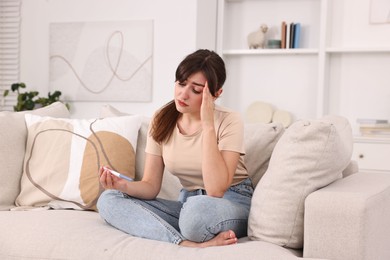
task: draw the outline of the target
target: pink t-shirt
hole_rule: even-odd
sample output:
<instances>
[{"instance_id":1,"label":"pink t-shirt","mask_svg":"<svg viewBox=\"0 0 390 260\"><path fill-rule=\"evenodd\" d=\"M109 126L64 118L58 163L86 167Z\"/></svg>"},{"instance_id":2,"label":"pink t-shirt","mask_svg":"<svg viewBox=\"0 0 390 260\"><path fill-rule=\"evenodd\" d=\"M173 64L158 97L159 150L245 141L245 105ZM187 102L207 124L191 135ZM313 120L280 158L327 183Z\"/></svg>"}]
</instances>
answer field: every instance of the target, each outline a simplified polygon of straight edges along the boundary
<instances>
[{"instance_id":1,"label":"pink t-shirt","mask_svg":"<svg viewBox=\"0 0 390 260\"><path fill-rule=\"evenodd\" d=\"M183 135L179 130L177 126L167 143L159 144L149 135L148 136L145 151L150 154L162 156L165 166L169 172L178 177L183 187L187 190L204 189L204 185L202 177L202 131L201 129L195 133L190 135ZM216 105L214 112L214 120L219 150L233 151L240 153L238 165L234 176L232 185L237 184L248 177L248 174L245 166L243 157L245 153L244 146L244 129L242 120L239 114L223 107Z\"/></svg>"}]
</instances>

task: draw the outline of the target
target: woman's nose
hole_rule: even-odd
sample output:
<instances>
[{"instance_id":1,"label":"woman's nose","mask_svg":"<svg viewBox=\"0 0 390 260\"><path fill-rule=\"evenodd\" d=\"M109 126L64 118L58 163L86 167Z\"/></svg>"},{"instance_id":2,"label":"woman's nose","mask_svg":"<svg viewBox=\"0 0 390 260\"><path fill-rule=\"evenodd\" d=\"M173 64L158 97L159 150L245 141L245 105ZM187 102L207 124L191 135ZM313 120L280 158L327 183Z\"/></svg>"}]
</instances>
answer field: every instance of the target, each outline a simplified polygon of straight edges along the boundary
<instances>
[{"instance_id":1,"label":"woman's nose","mask_svg":"<svg viewBox=\"0 0 390 260\"><path fill-rule=\"evenodd\" d=\"M189 89L187 88L183 88L181 94L182 99L187 100L189 97Z\"/></svg>"}]
</instances>

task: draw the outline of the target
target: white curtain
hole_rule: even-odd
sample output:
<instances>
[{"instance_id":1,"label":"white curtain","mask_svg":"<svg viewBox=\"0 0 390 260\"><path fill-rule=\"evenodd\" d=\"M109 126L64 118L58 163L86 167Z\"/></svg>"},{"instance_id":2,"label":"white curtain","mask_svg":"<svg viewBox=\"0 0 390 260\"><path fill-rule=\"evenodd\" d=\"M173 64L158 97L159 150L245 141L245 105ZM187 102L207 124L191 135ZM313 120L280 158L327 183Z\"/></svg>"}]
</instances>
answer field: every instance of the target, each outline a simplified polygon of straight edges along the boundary
<instances>
[{"instance_id":1,"label":"white curtain","mask_svg":"<svg viewBox=\"0 0 390 260\"><path fill-rule=\"evenodd\" d=\"M14 83L19 82L20 66L20 34L21 12L21 0L0 0L0 110L13 110L13 105L15 104L16 96L12 91L6 98L3 98L3 93L5 89L10 89L11 84Z\"/></svg>"}]
</instances>

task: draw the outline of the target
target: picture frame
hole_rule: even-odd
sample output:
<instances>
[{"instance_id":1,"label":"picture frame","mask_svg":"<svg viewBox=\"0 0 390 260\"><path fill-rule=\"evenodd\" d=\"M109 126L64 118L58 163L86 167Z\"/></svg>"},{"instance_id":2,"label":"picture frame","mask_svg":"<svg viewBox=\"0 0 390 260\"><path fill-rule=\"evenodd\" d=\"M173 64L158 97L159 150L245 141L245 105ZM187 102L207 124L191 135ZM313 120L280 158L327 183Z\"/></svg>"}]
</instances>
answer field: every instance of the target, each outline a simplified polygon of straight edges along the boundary
<instances>
[{"instance_id":1,"label":"picture frame","mask_svg":"<svg viewBox=\"0 0 390 260\"><path fill-rule=\"evenodd\" d=\"M50 76L49 87L50 91L60 90L67 101L114 101L137 102L150 102L152 98L153 66L153 20L131 20L127 21L58 22L50 24Z\"/></svg>"}]
</instances>

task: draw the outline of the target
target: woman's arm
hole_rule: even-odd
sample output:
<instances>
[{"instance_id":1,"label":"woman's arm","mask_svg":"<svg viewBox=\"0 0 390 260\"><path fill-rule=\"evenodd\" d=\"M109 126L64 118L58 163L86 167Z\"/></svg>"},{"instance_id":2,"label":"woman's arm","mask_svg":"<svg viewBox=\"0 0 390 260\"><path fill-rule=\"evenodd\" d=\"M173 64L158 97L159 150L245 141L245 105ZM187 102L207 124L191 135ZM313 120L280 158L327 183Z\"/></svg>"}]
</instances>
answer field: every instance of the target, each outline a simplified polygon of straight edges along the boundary
<instances>
[{"instance_id":1,"label":"woman's arm","mask_svg":"<svg viewBox=\"0 0 390 260\"><path fill-rule=\"evenodd\" d=\"M107 170L106 170L101 167L100 172L100 182L105 189L115 189L125 193L131 196L142 199L153 199L157 196L160 191L161 187L164 168L164 164L161 156L154 155L146 153L144 174L142 180L140 181L129 182L129 181L119 178L113 175Z\"/></svg>"},{"instance_id":2,"label":"woman's arm","mask_svg":"<svg viewBox=\"0 0 390 260\"><path fill-rule=\"evenodd\" d=\"M238 152L226 151L220 151L217 145L216 136L215 131L209 131L211 132L203 135L203 143L202 166L202 171L204 184L208 195L216 197L222 197L226 191L231 185L238 163L240 154Z\"/></svg>"},{"instance_id":3,"label":"woman's arm","mask_svg":"<svg viewBox=\"0 0 390 260\"><path fill-rule=\"evenodd\" d=\"M202 129L203 133L202 156L202 172L205 188L208 195L216 197L222 197L231 184L237 167L240 155L238 152L226 151L220 151L218 147L214 123L214 101L215 99L210 93L207 82L203 90L203 96L201 110Z\"/></svg>"}]
</instances>

